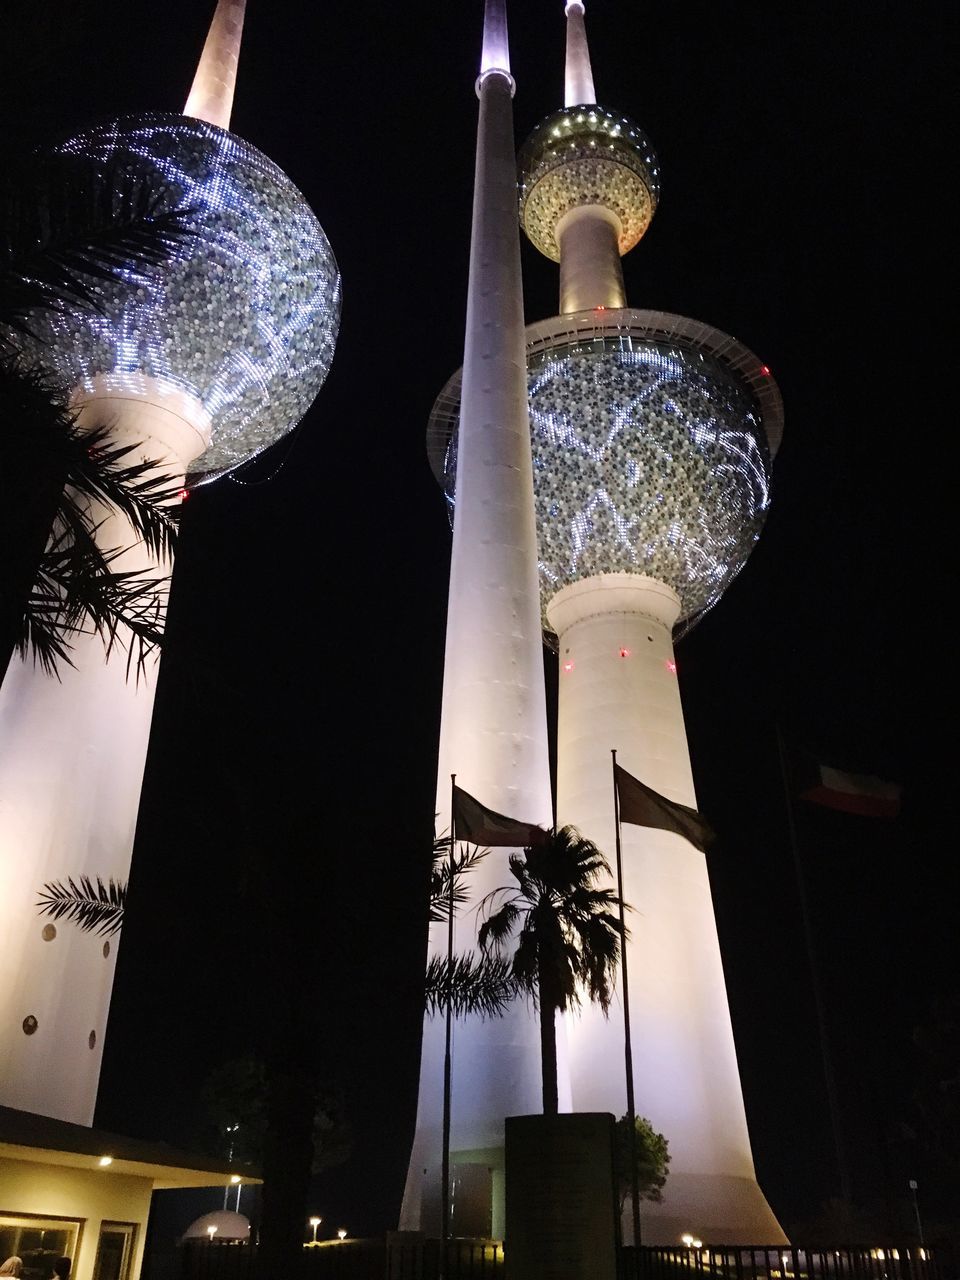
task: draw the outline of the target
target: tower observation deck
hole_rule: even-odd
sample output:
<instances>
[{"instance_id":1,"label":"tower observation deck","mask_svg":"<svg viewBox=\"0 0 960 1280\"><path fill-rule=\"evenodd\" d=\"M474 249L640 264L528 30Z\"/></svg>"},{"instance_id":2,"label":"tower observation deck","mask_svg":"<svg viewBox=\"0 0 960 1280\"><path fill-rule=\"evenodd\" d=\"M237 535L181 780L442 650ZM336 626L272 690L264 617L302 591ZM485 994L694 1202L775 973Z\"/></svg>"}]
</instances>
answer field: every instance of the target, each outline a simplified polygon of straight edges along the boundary
<instances>
[{"instance_id":1,"label":"tower observation deck","mask_svg":"<svg viewBox=\"0 0 960 1280\"><path fill-rule=\"evenodd\" d=\"M655 151L638 125L596 103L581 0L567 0L566 104L539 124L520 151L519 219L532 244L560 266L560 314L527 327L527 377L543 626L559 657L557 815L611 852L614 846L610 750L625 769L671 800L697 807L672 644L713 606L743 567L761 531L770 500L772 463L782 435L782 402L770 370L743 344L704 323L673 314L627 307L620 258L641 240L656 210L661 176ZM705 857L676 834L624 827L624 897L634 910L628 949L636 1106L668 1138L672 1160L662 1203L642 1205L644 1243L677 1243L684 1231L715 1243L786 1239L755 1180ZM626 1111L621 1019L587 1008L566 1026L573 1110ZM428 431L428 452L455 521L460 377L454 374L436 401Z\"/></svg>"}]
</instances>

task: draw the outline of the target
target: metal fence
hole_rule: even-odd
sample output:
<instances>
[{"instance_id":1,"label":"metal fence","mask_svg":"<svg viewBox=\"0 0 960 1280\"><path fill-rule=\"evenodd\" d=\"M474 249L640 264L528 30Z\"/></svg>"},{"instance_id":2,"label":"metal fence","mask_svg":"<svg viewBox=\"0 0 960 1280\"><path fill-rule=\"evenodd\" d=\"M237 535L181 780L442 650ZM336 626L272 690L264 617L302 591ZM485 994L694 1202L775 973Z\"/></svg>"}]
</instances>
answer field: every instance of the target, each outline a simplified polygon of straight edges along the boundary
<instances>
[{"instance_id":1,"label":"metal fence","mask_svg":"<svg viewBox=\"0 0 960 1280\"><path fill-rule=\"evenodd\" d=\"M621 1280L682 1280L687 1277L715 1277L719 1280L953 1280L953 1272L944 1268L940 1251L914 1246L824 1248L733 1246L705 1246L701 1248L642 1246L638 1252L628 1247L621 1251Z\"/></svg>"},{"instance_id":2,"label":"metal fence","mask_svg":"<svg viewBox=\"0 0 960 1280\"><path fill-rule=\"evenodd\" d=\"M941 1250L908 1246L825 1248L733 1246L621 1248L620 1252L620 1280L894 1280L960 1280ZM335 1241L305 1248L300 1275L282 1280L440 1280L440 1241L388 1235L384 1238ZM257 1251L253 1246L200 1241L181 1250L180 1280L276 1280L257 1277ZM453 1240L448 1242L446 1280L506 1280L503 1244L489 1240Z\"/></svg>"},{"instance_id":3,"label":"metal fence","mask_svg":"<svg viewBox=\"0 0 960 1280\"><path fill-rule=\"evenodd\" d=\"M328 1242L304 1248L302 1270L294 1280L438 1280L440 1273L440 1241L413 1238L397 1239L389 1237ZM180 1280L258 1280L256 1247L203 1241L181 1249ZM446 1250L446 1280L501 1280L504 1275L504 1250L499 1240L449 1240Z\"/></svg>"}]
</instances>

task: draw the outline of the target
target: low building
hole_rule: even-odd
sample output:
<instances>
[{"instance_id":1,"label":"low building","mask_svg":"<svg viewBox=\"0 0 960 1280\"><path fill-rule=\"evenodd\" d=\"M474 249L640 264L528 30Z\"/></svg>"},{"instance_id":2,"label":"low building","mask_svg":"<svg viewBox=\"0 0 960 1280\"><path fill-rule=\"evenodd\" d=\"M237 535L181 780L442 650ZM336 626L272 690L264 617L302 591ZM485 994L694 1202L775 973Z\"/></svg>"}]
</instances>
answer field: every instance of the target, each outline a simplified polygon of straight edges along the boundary
<instances>
[{"instance_id":1,"label":"low building","mask_svg":"<svg viewBox=\"0 0 960 1280\"><path fill-rule=\"evenodd\" d=\"M258 1183L258 1178L237 1174L223 1162L178 1151L164 1144L143 1141L0 1106L0 1262L14 1254L24 1260L23 1280L50 1280L54 1261L63 1255L72 1258L72 1280L139 1280L152 1193L158 1189L214 1187Z\"/></svg>"}]
</instances>

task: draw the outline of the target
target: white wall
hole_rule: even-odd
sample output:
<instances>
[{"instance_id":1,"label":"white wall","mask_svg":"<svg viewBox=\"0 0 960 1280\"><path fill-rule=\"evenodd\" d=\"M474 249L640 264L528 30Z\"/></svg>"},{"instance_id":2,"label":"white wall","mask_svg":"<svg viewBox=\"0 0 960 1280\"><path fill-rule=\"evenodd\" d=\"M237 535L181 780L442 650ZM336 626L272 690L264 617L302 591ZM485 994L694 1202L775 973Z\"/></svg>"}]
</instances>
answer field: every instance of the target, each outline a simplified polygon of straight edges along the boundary
<instances>
[{"instance_id":1,"label":"white wall","mask_svg":"<svg viewBox=\"0 0 960 1280\"><path fill-rule=\"evenodd\" d=\"M134 1257L129 1280L137 1280L141 1268L153 1180L98 1169L90 1171L24 1160L0 1158L0 1211L10 1214L65 1217L82 1220L78 1252L73 1261L72 1280L92 1280L101 1223L105 1221L137 1223Z\"/></svg>"}]
</instances>

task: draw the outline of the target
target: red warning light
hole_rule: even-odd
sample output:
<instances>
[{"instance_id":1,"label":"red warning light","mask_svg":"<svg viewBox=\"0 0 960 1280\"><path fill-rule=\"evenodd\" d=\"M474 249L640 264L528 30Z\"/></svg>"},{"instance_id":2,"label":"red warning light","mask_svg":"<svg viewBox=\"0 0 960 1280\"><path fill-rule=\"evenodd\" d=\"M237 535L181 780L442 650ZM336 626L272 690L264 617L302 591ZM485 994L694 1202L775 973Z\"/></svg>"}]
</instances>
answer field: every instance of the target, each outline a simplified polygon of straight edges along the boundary
<instances>
[{"instance_id":1,"label":"red warning light","mask_svg":"<svg viewBox=\"0 0 960 1280\"><path fill-rule=\"evenodd\" d=\"M562 664L562 668L565 673L571 672L574 668L575 663L571 660L567 660Z\"/></svg>"},{"instance_id":2,"label":"red warning light","mask_svg":"<svg viewBox=\"0 0 960 1280\"><path fill-rule=\"evenodd\" d=\"M621 647L619 650L619 656L622 658L627 658L631 656L631 651L625 647Z\"/></svg>"},{"instance_id":3,"label":"red warning light","mask_svg":"<svg viewBox=\"0 0 960 1280\"><path fill-rule=\"evenodd\" d=\"M606 310L606 307L603 305L599 305L594 308L594 312L602 312Z\"/></svg>"},{"instance_id":4,"label":"red warning light","mask_svg":"<svg viewBox=\"0 0 960 1280\"><path fill-rule=\"evenodd\" d=\"M177 496L181 502L185 502L189 497L191 492L186 488L182 488L178 491Z\"/></svg>"},{"instance_id":5,"label":"red warning light","mask_svg":"<svg viewBox=\"0 0 960 1280\"><path fill-rule=\"evenodd\" d=\"M771 376L771 371L769 367L765 365L761 365L761 372L763 376Z\"/></svg>"},{"instance_id":6,"label":"red warning light","mask_svg":"<svg viewBox=\"0 0 960 1280\"><path fill-rule=\"evenodd\" d=\"M676 662L673 660L667 660L665 665L668 670L673 673L676 673L677 669Z\"/></svg>"}]
</instances>

